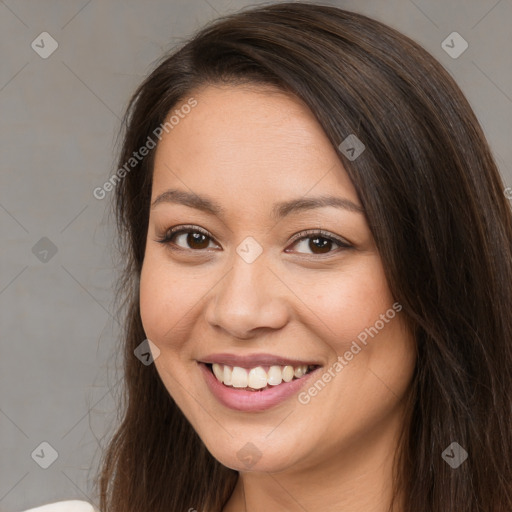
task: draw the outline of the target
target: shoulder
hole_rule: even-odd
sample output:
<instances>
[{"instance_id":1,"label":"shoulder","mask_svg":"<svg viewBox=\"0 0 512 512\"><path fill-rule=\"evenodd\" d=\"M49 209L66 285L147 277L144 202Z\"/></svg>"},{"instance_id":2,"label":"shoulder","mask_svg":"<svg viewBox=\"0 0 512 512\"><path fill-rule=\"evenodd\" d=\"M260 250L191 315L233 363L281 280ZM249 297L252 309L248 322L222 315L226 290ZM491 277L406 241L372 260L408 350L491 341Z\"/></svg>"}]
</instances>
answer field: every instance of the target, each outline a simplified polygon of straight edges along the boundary
<instances>
[{"instance_id":1,"label":"shoulder","mask_svg":"<svg viewBox=\"0 0 512 512\"><path fill-rule=\"evenodd\" d=\"M98 512L92 505L87 502L78 500L70 500L68 501L64 501L56 502L33 508L21 512Z\"/></svg>"}]
</instances>

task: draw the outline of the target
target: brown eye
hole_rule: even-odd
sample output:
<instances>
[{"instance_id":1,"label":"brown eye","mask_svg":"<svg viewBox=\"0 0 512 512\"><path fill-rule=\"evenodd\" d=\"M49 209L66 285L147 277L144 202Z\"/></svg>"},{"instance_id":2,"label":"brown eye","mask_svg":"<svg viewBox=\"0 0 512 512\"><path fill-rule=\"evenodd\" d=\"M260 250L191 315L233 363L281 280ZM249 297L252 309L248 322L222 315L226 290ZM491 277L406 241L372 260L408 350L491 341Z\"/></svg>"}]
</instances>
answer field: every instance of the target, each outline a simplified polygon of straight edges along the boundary
<instances>
[{"instance_id":1,"label":"brown eye","mask_svg":"<svg viewBox=\"0 0 512 512\"><path fill-rule=\"evenodd\" d=\"M326 238L322 237L317 237L313 238L310 238L309 244L308 246L310 250L314 253L319 253L321 254L329 252L331 250L333 243L332 241Z\"/></svg>"},{"instance_id":2,"label":"brown eye","mask_svg":"<svg viewBox=\"0 0 512 512\"><path fill-rule=\"evenodd\" d=\"M299 249L299 250L295 252L317 255L321 255L328 254L336 251L332 250L337 248L342 249L346 249L352 247L350 244L338 239L319 232L310 232L308 236L304 236L294 242L293 246Z\"/></svg>"},{"instance_id":3,"label":"brown eye","mask_svg":"<svg viewBox=\"0 0 512 512\"><path fill-rule=\"evenodd\" d=\"M165 236L157 241L163 244L171 244L183 249L200 250L208 248L212 239L209 235L196 228L183 228L179 229L173 228L168 230Z\"/></svg>"},{"instance_id":4,"label":"brown eye","mask_svg":"<svg viewBox=\"0 0 512 512\"><path fill-rule=\"evenodd\" d=\"M197 249L202 249L208 247L209 243L208 237L202 233L194 232L189 232L186 236L186 242L190 248Z\"/></svg>"}]
</instances>

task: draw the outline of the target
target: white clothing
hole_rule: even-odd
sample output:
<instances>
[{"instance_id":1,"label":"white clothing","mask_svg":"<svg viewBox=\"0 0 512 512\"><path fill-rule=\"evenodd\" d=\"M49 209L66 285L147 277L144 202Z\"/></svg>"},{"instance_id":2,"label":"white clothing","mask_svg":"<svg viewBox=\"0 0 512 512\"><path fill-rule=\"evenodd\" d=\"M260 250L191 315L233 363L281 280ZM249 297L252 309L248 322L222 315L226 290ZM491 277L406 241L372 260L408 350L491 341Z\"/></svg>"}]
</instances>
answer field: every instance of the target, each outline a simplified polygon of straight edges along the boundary
<instances>
[{"instance_id":1,"label":"white clothing","mask_svg":"<svg viewBox=\"0 0 512 512\"><path fill-rule=\"evenodd\" d=\"M61 501L48 504L27 510L21 512L98 512L97 509L87 502L79 500L70 500L66 501Z\"/></svg>"}]
</instances>

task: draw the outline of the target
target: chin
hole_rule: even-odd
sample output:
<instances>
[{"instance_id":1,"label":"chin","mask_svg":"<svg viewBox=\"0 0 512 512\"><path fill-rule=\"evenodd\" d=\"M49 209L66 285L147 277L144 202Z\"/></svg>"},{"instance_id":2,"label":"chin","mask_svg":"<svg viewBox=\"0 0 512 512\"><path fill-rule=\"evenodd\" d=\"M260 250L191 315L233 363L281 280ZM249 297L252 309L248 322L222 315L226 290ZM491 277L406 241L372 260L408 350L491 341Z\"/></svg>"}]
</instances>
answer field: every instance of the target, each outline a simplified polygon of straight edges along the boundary
<instances>
[{"instance_id":1,"label":"chin","mask_svg":"<svg viewBox=\"0 0 512 512\"><path fill-rule=\"evenodd\" d=\"M243 472L280 472L288 469L299 463L306 455L304 443L287 435L281 437L275 436L272 440L268 436L267 429L260 429L258 433L241 435L232 437L224 433L222 440L208 436L202 437L200 430L198 433L212 456L226 467ZM297 447L301 447L300 453Z\"/></svg>"}]
</instances>

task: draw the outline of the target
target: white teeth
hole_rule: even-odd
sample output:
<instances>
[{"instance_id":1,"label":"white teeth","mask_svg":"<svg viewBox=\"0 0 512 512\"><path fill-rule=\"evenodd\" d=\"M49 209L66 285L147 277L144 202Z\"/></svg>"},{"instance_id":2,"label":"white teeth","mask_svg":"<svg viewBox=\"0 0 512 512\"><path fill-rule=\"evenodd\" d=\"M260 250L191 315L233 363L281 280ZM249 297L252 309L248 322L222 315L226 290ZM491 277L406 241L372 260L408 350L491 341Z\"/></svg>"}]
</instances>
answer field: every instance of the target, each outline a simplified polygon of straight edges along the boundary
<instances>
[{"instance_id":1,"label":"white teeth","mask_svg":"<svg viewBox=\"0 0 512 512\"><path fill-rule=\"evenodd\" d=\"M261 389L267 386L267 374L262 367L257 367L250 370L248 376L248 386L254 389Z\"/></svg>"},{"instance_id":2,"label":"white teeth","mask_svg":"<svg viewBox=\"0 0 512 512\"><path fill-rule=\"evenodd\" d=\"M228 385L232 385L232 368L226 365L224 365L223 378L221 381L225 383L224 384Z\"/></svg>"},{"instance_id":3,"label":"white teeth","mask_svg":"<svg viewBox=\"0 0 512 512\"><path fill-rule=\"evenodd\" d=\"M272 366L269 368L268 375L268 384L274 386L282 383L282 371L280 366Z\"/></svg>"},{"instance_id":4,"label":"white teeth","mask_svg":"<svg viewBox=\"0 0 512 512\"><path fill-rule=\"evenodd\" d=\"M231 386L238 388L243 388L247 387L248 383L248 376L247 372L244 368L238 367L233 367L231 379Z\"/></svg>"},{"instance_id":5,"label":"white teeth","mask_svg":"<svg viewBox=\"0 0 512 512\"><path fill-rule=\"evenodd\" d=\"M299 366L294 369L294 376L297 378L299 378L303 376L307 371L307 366L305 365L301 365L303 366Z\"/></svg>"},{"instance_id":6,"label":"white teeth","mask_svg":"<svg viewBox=\"0 0 512 512\"><path fill-rule=\"evenodd\" d=\"M222 366L217 363L214 363L212 366L213 371L215 375L218 380L223 381L224 375L224 370Z\"/></svg>"},{"instance_id":7,"label":"white teeth","mask_svg":"<svg viewBox=\"0 0 512 512\"><path fill-rule=\"evenodd\" d=\"M296 378L301 378L308 372L308 365L301 365L294 367L289 365L283 366L274 365L269 367L267 372L264 368L260 366L247 370L241 367L236 367L214 363L212 367L213 372L218 381L223 382L225 385L237 388L244 388L248 387L256 390L265 388L268 386L275 386L285 382L289 382Z\"/></svg>"},{"instance_id":8,"label":"white teeth","mask_svg":"<svg viewBox=\"0 0 512 512\"><path fill-rule=\"evenodd\" d=\"M283 379L285 382L289 382L293 379L294 375L294 368L291 366L285 366L282 371Z\"/></svg>"}]
</instances>

